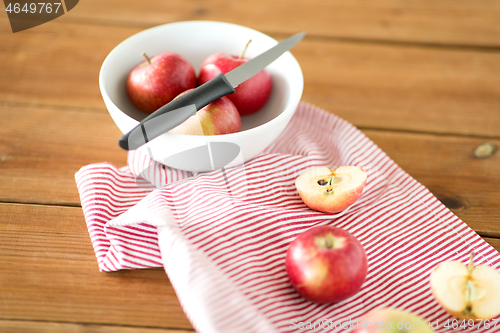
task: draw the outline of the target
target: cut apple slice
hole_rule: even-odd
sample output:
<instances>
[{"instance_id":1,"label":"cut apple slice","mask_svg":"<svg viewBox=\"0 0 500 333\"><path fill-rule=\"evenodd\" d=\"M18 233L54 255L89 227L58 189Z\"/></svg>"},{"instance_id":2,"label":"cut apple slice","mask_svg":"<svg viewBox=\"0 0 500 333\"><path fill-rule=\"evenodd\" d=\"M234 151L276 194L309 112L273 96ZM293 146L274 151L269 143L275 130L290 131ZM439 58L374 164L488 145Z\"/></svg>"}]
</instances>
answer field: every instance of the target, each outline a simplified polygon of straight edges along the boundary
<instances>
[{"instance_id":1,"label":"cut apple slice","mask_svg":"<svg viewBox=\"0 0 500 333\"><path fill-rule=\"evenodd\" d=\"M456 317L464 319L490 319L494 318L500 314L500 273L490 266L480 265L474 267L471 253L471 260L468 267L459 261L450 261L441 263L431 272L430 283L431 290L436 300L447 312Z\"/></svg>"},{"instance_id":2,"label":"cut apple slice","mask_svg":"<svg viewBox=\"0 0 500 333\"><path fill-rule=\"evenodd\" d=\"M296 180L295 184L298 192L302 200L309 208L326 213L336 213L344 210L354 203L361 195L365 185L367 177L366 172L359 167L353 166L343 166L336 169L325 167L318 167L310 169L301 174Z\"/></svg>"}]
</instances>

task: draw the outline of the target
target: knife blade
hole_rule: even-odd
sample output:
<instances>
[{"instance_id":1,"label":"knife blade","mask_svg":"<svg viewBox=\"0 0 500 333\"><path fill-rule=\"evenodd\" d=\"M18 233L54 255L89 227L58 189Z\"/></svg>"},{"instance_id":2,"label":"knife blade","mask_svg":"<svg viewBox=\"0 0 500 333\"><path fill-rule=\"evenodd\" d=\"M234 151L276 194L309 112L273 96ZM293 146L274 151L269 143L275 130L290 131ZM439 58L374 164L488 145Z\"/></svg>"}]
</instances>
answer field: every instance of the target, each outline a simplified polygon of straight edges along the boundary
<instances>
[{"instance_id":1,"label":"knife blade","mask_svg":"<svg viewBox=\"0 0 500 333\"><path fill-rule=\"evenodd\" d=\"M204 84L175 99L163 106L141 121L136 127L126 134L121 137L118 142L120 147L126 150L134 150L162 134L174 128L189 118L199 110L220 97L233 93L238 85L247 80L262 70L299 42L304 36L306 32L301 32L282 41L270 49L237 67L231 71L225 74L220 74Z\"/></svg>"}]
</instances>

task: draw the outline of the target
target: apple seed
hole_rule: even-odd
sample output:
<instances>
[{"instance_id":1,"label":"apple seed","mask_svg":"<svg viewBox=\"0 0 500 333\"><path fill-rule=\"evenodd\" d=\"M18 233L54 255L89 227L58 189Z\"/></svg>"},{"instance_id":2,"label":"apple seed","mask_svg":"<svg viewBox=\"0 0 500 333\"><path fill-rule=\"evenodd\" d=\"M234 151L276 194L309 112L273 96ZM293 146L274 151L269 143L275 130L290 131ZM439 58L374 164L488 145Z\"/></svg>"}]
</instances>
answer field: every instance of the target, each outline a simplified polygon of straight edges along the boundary
<instances>
[{"instance_id":1,"label":"apple seed","mask_svg":"<svg viewBox=\"0 0 500 333\"><path fill-rule=\"evenodd\" d=\"M320 179L317 183L321 186L325 186L327 183L324 179Z\"/></svg>"}]
</instances>

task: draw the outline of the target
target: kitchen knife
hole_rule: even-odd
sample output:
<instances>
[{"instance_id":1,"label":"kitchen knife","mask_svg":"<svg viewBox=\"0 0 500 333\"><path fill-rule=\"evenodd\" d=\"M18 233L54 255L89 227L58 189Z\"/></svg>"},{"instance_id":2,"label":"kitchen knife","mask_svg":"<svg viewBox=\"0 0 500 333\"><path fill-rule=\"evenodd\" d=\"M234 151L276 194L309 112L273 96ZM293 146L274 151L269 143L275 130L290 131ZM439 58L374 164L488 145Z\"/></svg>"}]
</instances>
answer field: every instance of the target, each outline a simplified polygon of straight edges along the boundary
<instances>
[{"instance_id":1,"label":"kitchen knife","mask_svg":"<svg viewBox=\"0 0 500 333\"><path fill-rule=\"evenodd\" d=\"M226 74L220 74L204 84L173 100L160 108L140 122L140 124L119 139L119 146L126 150L134 150L162 134L174 128L186 120L206 105L223 96L234 93L234 89L240 84L261 71L285 52L289 50L301 40L306 32L301 32L282 41L275 46L256 57L244 63Z\"/></svg>"}]
</instances>

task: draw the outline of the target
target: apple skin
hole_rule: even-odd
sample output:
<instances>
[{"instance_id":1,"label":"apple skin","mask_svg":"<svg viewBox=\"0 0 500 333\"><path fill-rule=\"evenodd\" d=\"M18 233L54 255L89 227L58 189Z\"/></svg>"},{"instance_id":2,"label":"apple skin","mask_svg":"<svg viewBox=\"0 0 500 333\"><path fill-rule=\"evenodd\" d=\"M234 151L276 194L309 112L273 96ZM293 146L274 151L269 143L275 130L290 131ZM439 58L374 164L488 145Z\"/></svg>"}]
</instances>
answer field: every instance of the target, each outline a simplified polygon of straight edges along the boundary
<instances>
[{"instance_id":1,"label":"apple skin","mask_svg":"<svg viewBox=\"0 0 500 333\"><path fill-rule=\"evenodd\" d=\"M295 184L297 190L303 202L311 209L326 213L337 213L346 209L359 199L366 183L367 176L364 170L355 166L343 166L336 169L325 167L310 168L297 177ZM323 179L328 181L333 176L332 185L321 186L317 183ZM330 187L333 190L330 195L325 193Z\"/></svg>"},{"instance_id":2,"label":"apple skin","mask_svg":"<svg viewBox=\"0 0 500 333\"><path fill-rule=\"evenodd\" d=\"M126 83L127 93L131 101L139 110L149 114L155 111L172 100L179 94L184 91L196 87L196 74L192 65L183 57L177 53L169 52L162 52L150 58L151 64L146 59L138 65L130 72Z\"/></svg>"},{"instance_id":3,"label":"apple skin","mask_svg":"<svg viewBox=\"0 0 500 333\"><path fill-rule=\"evenodd\" d=\"M367 272L367 257L364 249L358 240L350 233L340 228L329 226L316 226L302 233L291 243L286 255L285 263L288 276L292 285L301 296L308 300L319 303L330 303L342 301L357 293L365 280Z\"/></svg>"},{"instance_id":4,"label":"apple skin","mask_svg":"<svg viewBox=\"0 0 500 333\"><path fill-rule=\"evenodd\" d=\"M261 109L266 103L272 91L272 76L265 70L263 70L252 77L235 88L235 93L226 96L235 104L242 116L255 113ZM225 74L251 59L248 58L238 59L238 57L221 53L217 53L206 58L202 64L198 78L198 84L200 85L205 83L214 77L221 73Z\"/></svg>"},{"instance_id":5,"label":"apple skin","mask_svg":"<svg viewBox=\"0 0 500 333\"><path fill-rule=\"evenodd\" d=\"M223 96L205 106L187 120L170 131L172 133L192 135L219 135L239 132L241 129L241 119L238 110L234 105L227 97ZM176 98L186 93L193 89L189 89L176 97Z\"/></svg>"},{"instance_id":6,"label":"apple skin","mask_svg":"<svg viewBox=\"0 0 500 333\"><path fill-rule=\"evenodd\" d=\"M402 333L431 333L435 331L429 327L429 323L420 317L408 312L397 309L385 308L381 309L375 310L365 315L358 321L358 325L351 333L381 333L385 332ZM408 328L410 324L412 326L408 329L403 326L406 324ZM399 324L401 328L397 328ZM375 328L376 325L379 328Z\"/></svg>"}]
</instances>

